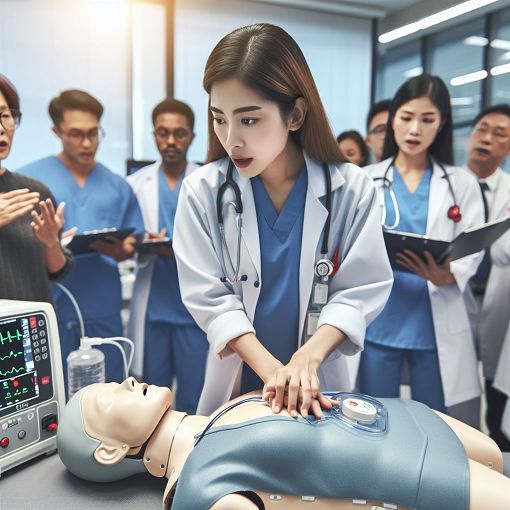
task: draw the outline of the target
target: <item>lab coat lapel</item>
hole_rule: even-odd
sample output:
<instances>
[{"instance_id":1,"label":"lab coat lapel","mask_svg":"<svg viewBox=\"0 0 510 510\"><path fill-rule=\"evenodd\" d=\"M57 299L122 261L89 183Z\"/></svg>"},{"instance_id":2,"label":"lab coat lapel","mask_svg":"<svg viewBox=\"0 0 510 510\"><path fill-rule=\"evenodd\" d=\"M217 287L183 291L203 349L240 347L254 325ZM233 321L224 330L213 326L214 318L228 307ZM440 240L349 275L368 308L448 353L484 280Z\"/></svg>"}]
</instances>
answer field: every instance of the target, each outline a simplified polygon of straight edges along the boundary
<instances>
[{"instance_id":1,"label":"lab coat lapel","mask_svg":"<svg viewBox=\"0 0 510 510\"><path fill-rule=\"evenodd\" d=\"M144 204L147 211L147 230L154 232L158 232L159 222L159 170L160 166L157 162L148 174L146 184L143 188L145 196Z\"/></svg>"},{"instance_id":2,"label":"lab coat lapel","mask_svg":"<svg viewBox=\"0 0 510 510\"><path fill-rule=\"evenodd\" d=\"M321 238L328 213L326 208L321 202L319 197L325 195L325 186L322 167L305 155L308 177L308 187L306 196L301 247L300 268L300 284L299 288L300 298L300 333L299 337L301 340L306 314L310 299L314 277L314 268L317 248ZM331 184L335 187L335 181Z\"/></svg>"},{"instance_id":3,"label":"lab coat lapel","mask_svg":"<svg viewBox=\"0 0 510 510\"><path fill-rule=\"evenodd\" d=\"M433 162L433 170L430 183L429 201L429 205L427 223L427 234L429 234L433 231L435 223L441 213L444 209L445 200L451 200L447 197L449 188L448 182L443 171L437 162Z\"/></svg>"},{"instance_id":4,"label":"lab coat lapel","mask_svg":"<svg viewBox=\"0 0 510 510\"><path fill-rule=\"evenodd\" d=\"M498 175L498 178L495 184L494 197L492 204L489 208L490 209L489 216L490 221L500 218L509 216L510 194L510 190L507 186L502 186L502 180L501 175ZM497 173L502 172L502 170L498 167Z\"/></svg>"},{"instance_id":5,"label":"lab coat lapel","mask_svg":"<svg viewBox=\"0 0 510 510\"><path fill-rule=\"evenodd\" d=\"M241 189L245 214L243 214L243 225L242 234L243 240L258 275L261 276L261 266L260 247L258 225L252 186L248 179L244 179L244 185Z\"/></svg>"},{"instance_id":6,"label":"lab coat lapel","mask_svg":"<svg viewBox=\"0 0 510 510\"><path fill-rule=\"evenodd\" d=\"M258 226L254 200L252 188L250 180L241 176L238 172L234 170L234 178L240 189L242 198L243 205L242 224L241 233L243 244L256 270L258 276L260 277L261 273L261 264L259 238ZM237 253L237 229L235 219L236 215L234 207L231 206L223 208L225 225L225 234L231 255L235 257ZM226 191L223 202L234 201L235 196L230 188ZM229 161L226 157L221 164L220 171L226 176ZM241 260L241 265L245 254L242 253ZM240 275L244 272L241 267ZM237 262L233 260L234 265Z\"/></svg>"}]
</instances>

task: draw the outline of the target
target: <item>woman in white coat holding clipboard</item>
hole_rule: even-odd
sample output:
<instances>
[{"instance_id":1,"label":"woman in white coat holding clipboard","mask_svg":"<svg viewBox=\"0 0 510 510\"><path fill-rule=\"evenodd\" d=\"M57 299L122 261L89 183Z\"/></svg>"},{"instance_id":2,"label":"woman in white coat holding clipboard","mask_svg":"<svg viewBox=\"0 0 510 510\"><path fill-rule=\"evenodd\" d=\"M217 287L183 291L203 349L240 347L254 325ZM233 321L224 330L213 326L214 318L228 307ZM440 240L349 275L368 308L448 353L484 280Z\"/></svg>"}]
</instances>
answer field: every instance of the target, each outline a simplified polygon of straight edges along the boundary
<instances>
[{"instance_id":1,"label":"woman in white coat holding clipboard","mask_svg":"<svg viewBox=\"0 0 510 510\"><path fill-rule=\"evenodd\" d=\"M415 253L406 250L398 255L394 271L394 286L385 309L367 330L365 348L361 356L359 375L360 391L378 397L398 397L403 363L408 364L412 398L443 412L450 406L477 397L481 391L477 368L477 360L467 313L462 294L469 279L476 271L480 258L480 253L453 262L449 259L438 265L428 252L425 260ZM409 80L400 87L391 103L382 162L366 168L379 189L383 228L424 235L449 242L467 228L483 223L483 204L479 188L474 178L461 169L453 166L452 133L452 117L448 89L439 77L422 75Z\"/></svg>"},{"instance_id":2,"label":"woman in white coat holding clipboard","mask_svg":"<svg viewBox=\"0 0 510 510\"><path fill-rule=\"evenodd\" d=\"M209 413L239 393L261 388L276 414L285 406L292 416L322 415L321 409L333 406L321 390L353 388L345 358L361 351L366 327L382 309L391 289L392 275L382 236L376 188L368 175L355 166L344 162L332 133L308 65L296 42L281 28L267 24L257 24L235 30L218 43L207 61L203 85L209 95L209 163L184 181L176 216L174 246L183 301L198 324L205 330L210 344L204 386L197 413Z\"/></svg>"}]
</instances>

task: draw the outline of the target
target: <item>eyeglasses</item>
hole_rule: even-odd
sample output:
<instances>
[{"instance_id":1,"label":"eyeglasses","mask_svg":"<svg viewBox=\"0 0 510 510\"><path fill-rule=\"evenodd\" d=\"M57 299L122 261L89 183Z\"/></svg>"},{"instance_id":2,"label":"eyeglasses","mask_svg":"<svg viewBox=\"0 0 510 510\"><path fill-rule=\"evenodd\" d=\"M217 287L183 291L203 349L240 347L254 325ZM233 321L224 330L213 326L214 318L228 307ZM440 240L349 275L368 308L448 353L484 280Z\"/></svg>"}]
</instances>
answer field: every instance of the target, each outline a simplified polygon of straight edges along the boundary
<instances>
[{"instance_id":1,"label":"eyeglasses","mask_svg":"<svg viewBox=\"0 0 510 510\"><path fill-rule=\"evenodd\" d=\"M17 110L8 108L0 111L0 124L6 129L11 130L15 129L19 126L22 114Z\"/></svg>"},{"instance_id":2,"label":"eyeglasses","mask_svg":"<svg viewBox=\"0 0 510 510\"><path fill-rule=\"evenodd\" d=\"M503 140L504 139L508 138L508 133L505 131L498 129L500 128L491 130L488 127L482 126L476 128L476 132L481 135L484 136L489 133L494 137L498 138Z\"/></svg>"},{"instance_id":3,"label":"eyeglasses","mask_svg":"<svg viewBox=\"0 0 510 510\"><path fill-rule=\"evenodd\" d=\"M187 130L182 128L178 128L174 130L170 130L165 128L159 128L154 131L154 134L158 140L167 140L172 135L176 141L183 141L190 134Z\"/></svg>"},{"instance_id":4,"label":"eyeglasses","mask_svg":"<svg viewBox=\"0 0 510 510\"><path fill-rule=\"evenodd\" d=\"M102 140L106 135L104 129L100 126L97 128L92 129L87 132L75 129L72 129L68 131L60 131L60 133L69 138L72 143L76 145L81 145L87 138L91 144L95 144Z\"/></svg>"},{"instance_id":5,"label":"eyeglasses","mask_svg":"<svg viewBox=\"0 0 510 510\"><path fill-rule=\"evenodd\" d=\"M368 131L369 136L370 135L381 135L386 133L386 125L384 124L380 124Z\"/></svg>"}]
</instances>

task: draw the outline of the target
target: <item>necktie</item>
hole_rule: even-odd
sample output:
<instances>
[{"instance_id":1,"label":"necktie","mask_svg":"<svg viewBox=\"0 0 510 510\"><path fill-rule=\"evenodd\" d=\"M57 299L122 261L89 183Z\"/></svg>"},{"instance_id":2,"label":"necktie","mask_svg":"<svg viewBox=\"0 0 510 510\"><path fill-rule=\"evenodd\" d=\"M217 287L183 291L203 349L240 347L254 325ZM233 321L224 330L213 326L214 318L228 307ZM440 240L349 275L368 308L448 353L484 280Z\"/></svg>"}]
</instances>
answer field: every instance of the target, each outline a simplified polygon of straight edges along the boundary
<instances>
[{"instance_id":1,"label":"necktie","mask_svg":"<svg viewBox=\"0 0 510 510\"><path fill-rule=\"evenodd\" d=\"M491 266L490 254L490 250L486 249L483 259L479 266L475 275L471 279L471 286L475 294L484 294ZM489 188L486 182L479 182L480 190L481 188L484 207L484 221L487 222L489 210L485 193Z\"/></svg>"}]
</instances>

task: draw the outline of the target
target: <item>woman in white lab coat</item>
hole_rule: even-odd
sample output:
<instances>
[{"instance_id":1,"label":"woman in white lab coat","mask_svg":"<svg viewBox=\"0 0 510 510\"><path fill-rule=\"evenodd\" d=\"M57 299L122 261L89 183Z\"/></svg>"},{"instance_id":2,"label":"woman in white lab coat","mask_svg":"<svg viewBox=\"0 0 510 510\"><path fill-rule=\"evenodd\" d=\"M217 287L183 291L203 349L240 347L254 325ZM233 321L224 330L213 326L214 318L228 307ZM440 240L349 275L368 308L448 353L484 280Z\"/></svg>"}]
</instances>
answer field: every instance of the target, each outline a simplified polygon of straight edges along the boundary
<instances>
[{"instance_id":1,"label":"woman in white lab coat","mask_svg":"<svg viewBox=\"0 0 510 510\"><path fill-rule=\"evenodd\" d=\"M469 321L462 294L469 279L476 272L480 253L452 262L448 258L443 264L436 264L429 252L424 260L415 253L406 250L398 255L398 261L394 268L394 286L385 309L367 330L365 349L361 356L359 379L361 391L377 397L398 397L403 363L408 363L412 397L438 410L445 411L446 407L477 397L480 393L476 356ZM467 228L483 223L483 205L479 188L474 178L462 169L453 166L452 133L452 117L448 91L440 78L428 75L422 75L409 80L401 86L391 104L382 162L366 168L379 190L382 205L383 225L386 229L415 233L446 241L451 240Z\"/></svg>"},{"instance_id":2,"label":"woman in white lab coat","mask_svg":"<svg viewBox=\"0 0 510 510\"><path fill-rule=\"evenodd\" d=\"M293 416L308 414L309 409L317 416L332 404L320 391L352 388L345 358L362 350L366 326L380 312L390 292L392 278L380 227L379 208L374 184L366 174L353 165L344 162L330 128L308 65L295 41L282 29L265 23L237 29L223 38L211 53L205 68L204 87L209 95L209 164L185 179L176 215L174 241L182 298L197 323L206 331L210 346L204 386L197 413L208 413L240 392L263 388L276 413L285 406Z\"/></svg>"}]
</instances>

